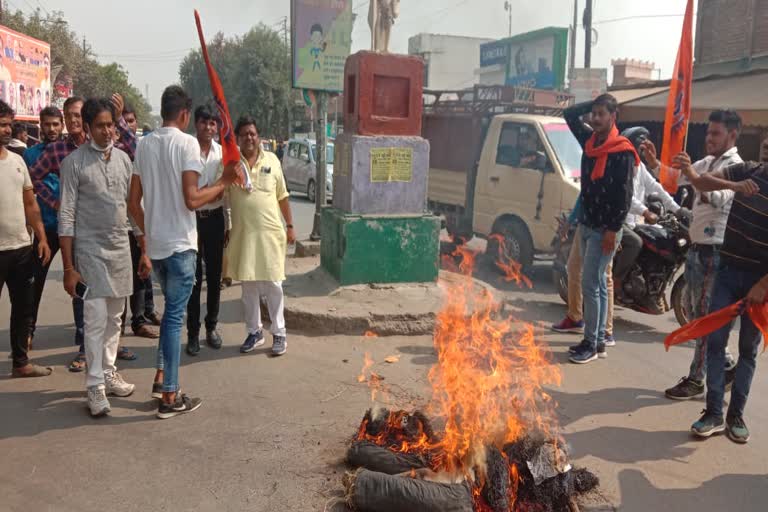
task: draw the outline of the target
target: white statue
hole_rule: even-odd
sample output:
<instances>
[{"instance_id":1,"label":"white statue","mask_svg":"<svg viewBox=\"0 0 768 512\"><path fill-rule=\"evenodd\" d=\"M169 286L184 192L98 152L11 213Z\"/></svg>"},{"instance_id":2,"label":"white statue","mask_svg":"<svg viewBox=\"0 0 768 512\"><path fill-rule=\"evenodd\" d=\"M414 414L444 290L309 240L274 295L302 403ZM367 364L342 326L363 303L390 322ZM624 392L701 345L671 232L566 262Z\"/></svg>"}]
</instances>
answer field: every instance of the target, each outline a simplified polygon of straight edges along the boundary
<instances>
[{"instance_id":1,"label":"white statue","mask_svg":"<svg viewBox=\"0 0 768 512\"><path fill-rule=\"evenodd\" d=\"M400 12L399 6L401 0L371 0L369 4L369 9L368 22L371 29L372 40L371 47L372 51L387 53L389 52L389 45L391 28L395 21L398 17Z\"/></svg>"}]
</instances>

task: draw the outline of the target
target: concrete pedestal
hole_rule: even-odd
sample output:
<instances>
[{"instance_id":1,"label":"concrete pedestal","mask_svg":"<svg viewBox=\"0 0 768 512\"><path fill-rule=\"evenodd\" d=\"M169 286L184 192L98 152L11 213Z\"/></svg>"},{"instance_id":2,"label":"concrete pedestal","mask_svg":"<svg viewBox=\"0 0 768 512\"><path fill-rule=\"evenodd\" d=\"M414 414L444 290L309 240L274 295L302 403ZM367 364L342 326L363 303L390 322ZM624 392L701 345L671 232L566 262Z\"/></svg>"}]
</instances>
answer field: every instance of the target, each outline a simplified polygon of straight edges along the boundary
<instances>
[{"instance_id":1,"label":"concrete pedestal","mask_svg":"<svg viewBox=\"0 0 768 512\"><path fill-rule=\"evenodd\" d=\"M338 137L335 144L334 185L333 207L351 214L396 214L419 215L425 212L429 163L429 142L421 137L401 136L360 136L345 133Z\"/></svg>"},{"instance_id":2,"label":"concrete pedestal","mask_svg":"<svg viewBox=\"0 0 768 512\"><path fill-rule=\"evenodd\" d=\"M430 215L356 215L345 213L334 208L324 208L322 216L322 233L321 266L343 285L379 283L433 282L437 280L439 269L439 252L440 218Z\"/></svg>"}]
</instances>

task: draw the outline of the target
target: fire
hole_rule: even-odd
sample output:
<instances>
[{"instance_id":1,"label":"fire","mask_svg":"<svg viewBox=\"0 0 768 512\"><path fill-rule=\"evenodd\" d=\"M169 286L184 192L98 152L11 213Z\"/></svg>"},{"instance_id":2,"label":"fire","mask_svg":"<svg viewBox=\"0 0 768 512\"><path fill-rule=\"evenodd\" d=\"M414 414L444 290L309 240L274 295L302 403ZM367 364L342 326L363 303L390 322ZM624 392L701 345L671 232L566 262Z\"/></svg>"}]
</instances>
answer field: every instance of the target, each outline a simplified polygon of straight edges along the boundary
<instances>
[{"instance_id":1,"label":"fire","mask_svg":"<svg viewBox=\"0 0 768 512\"><path fill-rule=\"evenodd\" d=\"M378 334L373 331L369 330L365 332L363 336L365 338L378 338L379 336Z\"/></svg>"},{"instance_id":2,"label":"fire","mask_svg":"<svg viewBox=\"0 0 768 512\"><path fill-rule=\"evenodd\" d=\"M427 454L431 469L453 475L461 475L472 483L477 511L492 510L484 503L481 493L485 477L487 450L492 447L499 450L507 461L502 448L533 431L541 432L551 439L559 439L558 425L554 412L555 403L543 388L550 385L560 386L561 378L558 367L552 363L548 347L534 338L534 325L527 325L521 334L510 319L502 315L501 306L488 291L475 289L472 277L475 254L460 246L449 261L464 277L457 283L441 284L446 287L446 303L437 316L434 340L438 361L429 372L432 395L426 410L442 427L434 434L419 428L409 431L404 426L413 418L402 412L391 412L382 420L386 426L371 436L369 426L371 420L367 415L358 433L358 440L368 440L397 452ZM519 264L512 262L501 267L508 281L530 286L530 281L521 273ZM517 493L518 467L509 463L510 493ZM515 496L509 496L510 510L514 508ZM370 371L369 357L366 357L366 371Z\"/></svg>"},{"instance_id":3,"label":"fire","mask_svg":"<svg viewBox=\"0 0 768 512\"><path fill-rule=\"evenodd\" d=\"M495 261L496 267L504 274L502 279L507 282L514 282L519 286L525 286L530 289L533 287L529 278L522 273L522 265L507 256L505 239L500 235L492 235L488 238L495 240L499 244L498 255Z\"/></svg>"}]
</instances>

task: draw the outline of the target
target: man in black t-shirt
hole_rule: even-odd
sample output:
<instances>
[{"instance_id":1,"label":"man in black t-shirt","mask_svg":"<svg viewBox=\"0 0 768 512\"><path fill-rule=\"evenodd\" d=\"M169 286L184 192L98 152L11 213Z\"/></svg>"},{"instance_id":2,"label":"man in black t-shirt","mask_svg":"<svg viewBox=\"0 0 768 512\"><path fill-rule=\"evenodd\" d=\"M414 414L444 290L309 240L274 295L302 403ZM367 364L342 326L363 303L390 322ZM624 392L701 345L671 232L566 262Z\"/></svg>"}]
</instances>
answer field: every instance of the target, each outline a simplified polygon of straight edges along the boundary
<instances>
[{"instance_id":1,"label":"man in black t-shirt","mask_svg":"<svg viewBox=\"0 0 768 512\"><path fill-rule=\"evenodd\" d=\"M710 312L715 312L746 298L749 305L768 303L768 164L750 162L729 167L722 171L700 176L693 170L688 155L680 154L675 159L675 166L681 169L696 189L703 192L728 189L737 193L727 223L724 242L721 249L721 262L711 301ZM743 415L756 366L756 358L762 339L761 332L745 312L741 317L739 340L739 358L730 403L725 421L722 413L725 390L724 358L726 345L733 322L707 337L707 407L703 417L692 426L692 432L702 438L726 430L730 439L738 443L747 443L749 432L743 419Z\"/></svg>"}]
</instances>

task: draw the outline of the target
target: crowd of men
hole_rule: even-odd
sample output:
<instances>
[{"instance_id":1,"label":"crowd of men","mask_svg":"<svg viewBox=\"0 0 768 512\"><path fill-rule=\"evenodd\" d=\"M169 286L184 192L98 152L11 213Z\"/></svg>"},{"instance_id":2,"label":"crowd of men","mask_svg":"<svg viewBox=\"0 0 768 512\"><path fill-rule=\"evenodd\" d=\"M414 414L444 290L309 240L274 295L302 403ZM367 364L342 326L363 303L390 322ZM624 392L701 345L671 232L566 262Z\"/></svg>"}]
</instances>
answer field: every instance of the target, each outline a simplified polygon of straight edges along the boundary
<instances>
[{"instance_id":1,"label":"crowd of men","mask_svg":"<svg viewBox=\"0 0 768 512\"><path fill-rule=\"evenodd\" d=\"M286 185L278 157L261 149L257 124L249 115L239 119L235 129L242 158L224 165L222 148L215 139L221 124L217 109L202 105L194 111L196 137L185 133L192 118L192 99L178 85L166 88L161 99L162 127L138 138L136 114L117 93L110 98L68 98L62 112L51 106L40 112L41 142L20 152L8 151L14 136L14 111L0 100L0 254L0 289L7 284L11 305L11 354L14 378L46 377L53 369L36 365L29 360L48 271L54 254L61 252L64 288L72 298L77 353L68 370L86 373L87 403L92 416L102 416L112 411L108 396L128 397L136 388L117 371L116 360L137 358L130 350L118 347L130 311L130 326L136 336L158 339L156 373L150 394L159 401L157 418L164 419L196 410L202 401L180 392L179 375L182 324L187 314L187 354L195 357L200 351L200 297L204 275L207 283L206 343L215 350L222 349L222 339L217 329L221 282L227 278L242 281L247 333L240 350L245 354L266 343L260 313L261 297L265 297L272 328L272 355L285 355L287 348L283 289L286 246L295 240ZM166 299L162 319L154 309L151 273L158 282Z\"/></svg>"},{"instance_id":2,"label":"crowd of men","mask_svg":"<svg viewBox=\"0 0 768 512\"><path fill-rule=\"evenodd\" d=\"M657 181L662 166L644 128L633 128L620 135L617 126L618 103L609 93L565 110L566 121L584 150L581 173L581 194L568 223L579 226L568 264L569 290L569 312L565 319L551 328L558 332L583 333L583 341L569 349L571 363L585 364L607 357L607 347L616 345L613 328L613 294L622 292L621 284L642 249L642 241L634 230L637 222L656 223L659 218L645 205L648 194L656 194L669 212L677 212L682 209ZM692 244L686 262L686 281L693 318L699 318L746 299L747 304L765 304L768 300L768 139L761 146L761 163L743 163L736 146L742 127L741 117L734 110L724 109L711 113L706 138L707 157L695 163L685 152L675 155L671 172L679 171L679 184L692 186L695 194L689 233ZM707 437L725 431L734 442L747 443L750 435L744 419L744 412L756 365L756 357L763 337L746 310L741 314L737 361L728 350L728 340L733 322L695 342L695 351L688 375L665 393L672 400L687 400L706 396L706 411L690 428L696 436ZM732 393L725 419L723 413L724 396L728 388Z\"/></svg>"}]
</instances>

